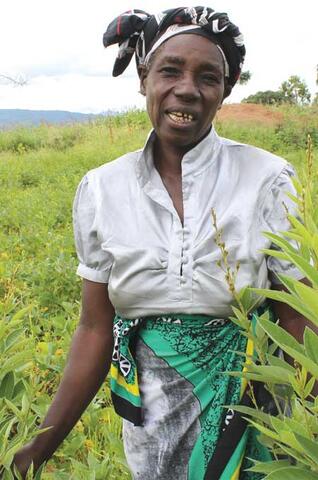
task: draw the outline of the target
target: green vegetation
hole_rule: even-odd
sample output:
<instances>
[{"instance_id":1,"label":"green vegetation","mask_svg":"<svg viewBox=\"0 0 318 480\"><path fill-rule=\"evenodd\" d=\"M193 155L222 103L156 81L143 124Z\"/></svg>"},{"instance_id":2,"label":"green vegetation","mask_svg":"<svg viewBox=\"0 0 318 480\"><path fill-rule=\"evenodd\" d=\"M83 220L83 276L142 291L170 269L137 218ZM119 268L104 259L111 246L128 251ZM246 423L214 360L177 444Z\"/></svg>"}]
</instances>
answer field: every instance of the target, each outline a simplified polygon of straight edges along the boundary
<instances>
[{"instance_id":1,"label":"green vegetation","mask_svg":"<svg viewBox=\"0 0 318 480\"><path fill-rule=\"evenodd\" d=\"M317 210L314 206L317 199L316 183L317 179L316 166L313 161L310 137L308 141L307 160L303 185L298 180L294 181L298 196L293 198L297 205L298 217L289 215L291 230L278 235L266 234L277 248L265 251L268 254L293 263L308 281L308 285L284 275L278 275L286 291L247 288L237 293L235 289L235 272L227 265L227 252L214 216L214 225L217 231L216 241L222 251L223 265L228 285L236 301L236 305L233 309L235 315L232 319L241 329L244 335L253 342L255 353L246 355L244 373L230 372L231 375L244 377L249 384L253 408L242 406L231 406L236 410L242 413L259 432L259 440L271 450L273 461L265 463L258 462L249 470L264 474L267 480L278 480L289 478L296 480L313 480L318 478L318 452L317 447L318 425L318 397L313 393L315 382L318 382L318 337L317 333L318 329L318 219ZM285 303L309 320L310 327L306 326L303 338L303 344L297 341L277 323L270 320L268 312L262 314L254 328L248 316L260 295L269 299ZM272 414L259 406L254 393L255 382L263 382L272 399L276 412ZM278 348L294 361L289 364L278 352ZM296 242L293 246L288 240Z\"/></svg>"},{"instance_id":2,"label":"green vegetation","mask_svg":"<svg viewBox=\"0 0 318 480\"><path fill-rule=\"evenodd\" d=\"M62 372L69 343L79 317L80 281L75 274L77 262L73 242L71 219L72 202L76 187L86 171L142 146L150 126L145 112L131 112L124 115L89 124L60 127L43 126L31 129L20 129L0 132L0 328L0 461L4 479L10 479L9 466L16 450L35 433L37 425L45 413ZM41 478L45 480L129 479L120 437L121 422L111 409L109 389L106 382L71 434L47 466ZM307 132L312 134L314 144L318 144L318 120L317 107L282 109L282 120L278 126L217 122L217 129L221 135L268 149L288 159L300 170L303 181L307 178L301 168L305 161L304 145ZM314 157L312 171L313 199L317 193L316 160Z\"/></svg>"},{"instance_id":3,"label":"green vegetation","mask_svg":"<svg viewBox=\"0 0 318 480\"><path fill-rule=\"evenodd\" d=\"M283 104L298 105L308 105L311 99L311 95L307 86L305 82L301 80L299 76L294 75L289 77L286 81L282 82L282 83L277 91L267 90L269 91L260 91L255 94L253 94L243 100L244 103L252 103L268 105L279 105Z\"/></svg>"}]
</instances>

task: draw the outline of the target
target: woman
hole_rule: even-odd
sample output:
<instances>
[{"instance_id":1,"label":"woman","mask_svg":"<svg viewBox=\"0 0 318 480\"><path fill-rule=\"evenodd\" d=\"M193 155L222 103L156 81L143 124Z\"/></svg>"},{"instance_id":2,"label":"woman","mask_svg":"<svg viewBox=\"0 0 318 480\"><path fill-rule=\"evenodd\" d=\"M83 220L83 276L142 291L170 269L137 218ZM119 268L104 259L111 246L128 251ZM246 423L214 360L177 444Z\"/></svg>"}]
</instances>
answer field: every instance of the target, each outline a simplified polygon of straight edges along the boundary
<instances>
[{"instance_id":1,"label":"woman","mask_svg":"<svg viewBox=\"0 0 318 480\"><path fill-rule=\"evenodd\" d=\"M222 374L226 370L241 370L241 359L233 351L244 351L247 346L237 327L228 320L233 300L219 264L223 260L216 242L210 213L213 208L228 251L228 262L233 268L240 263L236 278L237 290L247 285L266 287L270 281L279 288L276 274L282 271L299 278L299 273L292 266L272 258L267 260L261 249L270 247L262 233L265 229L275 232L289 228L283 202L292 210L292 204L284 192L293 191L290 166L283 160L256 148L219 138L211 126L216 113L238 79L245 54L242 35L225 14L220 14L207 7L172 9L154 17L138 10L125 13L112 22L104 36L104 46L120 43L120 50L112 73L116 76L122 73L135 52L142 94L146 96L148 112L153 128L143 150L128 154L87 174L79 186L74 205L75 239L80 262L78 274L83 277L83 305L80 323L75 333L64 377L42 427L53 426L18 453L15 462L24 474L32 458L36 467L50 457L77 421L107 375L112 359L111 380L115 410L124 417L124 441L127 458L134 478L144 480L199 479L257 479L256 475L246 473L246 456L264 460L268 455L238 415L224 409L223 405L248 402L248 396L238 379ZM298 315L279 304L277 310L282 324L299 339L304 325Z\"/></svg>"}]
</instances>

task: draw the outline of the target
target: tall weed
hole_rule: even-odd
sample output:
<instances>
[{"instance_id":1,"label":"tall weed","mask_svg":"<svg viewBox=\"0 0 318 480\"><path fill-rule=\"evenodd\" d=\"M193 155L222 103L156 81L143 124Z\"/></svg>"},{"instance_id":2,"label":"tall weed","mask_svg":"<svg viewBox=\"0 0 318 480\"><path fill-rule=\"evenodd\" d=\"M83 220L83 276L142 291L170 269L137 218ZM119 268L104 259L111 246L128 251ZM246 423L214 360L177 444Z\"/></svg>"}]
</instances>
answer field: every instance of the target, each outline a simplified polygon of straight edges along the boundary
<instances>
[{"instance_id":1,"label":"tall weed","mask_svg":"<svg viewBox=\"0 0 318 480\"><path fill-rule=\"evenodd\" d=\"M280 291L261 289L247 289L242 292L235 292L235 272L229 271L227 276L229 287L237 302L234 313L233 321L241 327L243 334L253 341L257 356L246 356L243 373L231 374L243 376L249 384L254 408L239 406L232 407L249 418L250 424L260 432L259 440L270 449L274 461L266 463L256 463L250 470L264 474L267 480L281 480L286 477L295 480L313 480L318 478L318 452L317 448L318 428L318 398L314 393L314 385L318 379L318 225L314 218L315 203L314 186L314 169L311 141L309 137L307 155L306 184L295 181L298 197L292 199L297 203L299 218L288 215L292 229L279 235L267 234L276 248L265 253L293 263L308 281L308 285L285 275L278 275L287 291ZM255 294L261 295L269 299L287 304L306 318L311 326L306 326L302 344L276 323L271 322L267 312L259 318L254 331L248 317L255 301ZM277 414L273 415L267 413L258 404L253 394L253 386L252 382L263 382L276 404ZM274 354L279 349L293 359L293 364L287 363L285 359ZM293 246L287 239L296 240L298 247Z\"/></svg>"}]
</instances>

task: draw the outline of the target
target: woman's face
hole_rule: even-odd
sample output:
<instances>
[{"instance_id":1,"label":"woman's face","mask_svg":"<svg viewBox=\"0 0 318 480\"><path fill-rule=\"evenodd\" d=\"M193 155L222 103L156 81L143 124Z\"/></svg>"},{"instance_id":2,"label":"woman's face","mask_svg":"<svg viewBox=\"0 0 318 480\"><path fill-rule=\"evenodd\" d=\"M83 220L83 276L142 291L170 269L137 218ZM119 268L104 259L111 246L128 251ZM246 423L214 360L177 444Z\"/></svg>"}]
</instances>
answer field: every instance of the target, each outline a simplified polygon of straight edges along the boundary
<instances>
[{"instance_id":1,"label":"woman's face","mask_svg":"<svg viewBox=\"0 0 318 480\"><path fill-rule=\"evenodd\" d=\"M200 141L208 131L212 121L223 100L224 94L224 65L222 55L216 46L208 39L196 34L179 34L166 41L154 55L148 70L141 75L141 90L146 96L148 113L159 140L163 145L184 148L191 147Z\"/></svg>"}]
</instances>

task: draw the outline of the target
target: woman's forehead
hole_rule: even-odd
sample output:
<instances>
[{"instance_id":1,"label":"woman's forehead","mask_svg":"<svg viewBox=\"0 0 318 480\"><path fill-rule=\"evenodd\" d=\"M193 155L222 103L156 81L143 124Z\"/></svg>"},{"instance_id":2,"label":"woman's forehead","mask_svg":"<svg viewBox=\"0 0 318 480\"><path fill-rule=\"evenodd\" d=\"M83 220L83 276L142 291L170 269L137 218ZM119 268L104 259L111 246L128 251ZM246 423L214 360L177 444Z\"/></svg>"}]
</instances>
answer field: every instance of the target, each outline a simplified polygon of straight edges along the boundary
<instances>
[{"instance_id":1,"label":"woman's forehead","mask_svg":"<svg viewBox=\"0 0 318 480\"><path fill-rule=\"evenodd\" d=\"M155 53L155 59L156 63L161 62L167 62L182 65L186 63L190 58L194 57L200 64L213 67L223 66L223 58L217 46L210 40L200 35L188 33L190 34L181 34L171 37L162 44Z\"/></svg>"}]
</instances>

